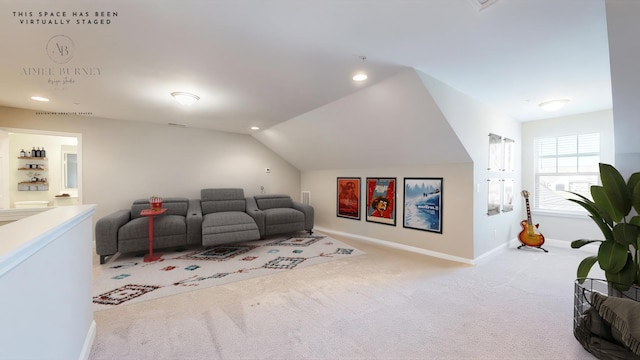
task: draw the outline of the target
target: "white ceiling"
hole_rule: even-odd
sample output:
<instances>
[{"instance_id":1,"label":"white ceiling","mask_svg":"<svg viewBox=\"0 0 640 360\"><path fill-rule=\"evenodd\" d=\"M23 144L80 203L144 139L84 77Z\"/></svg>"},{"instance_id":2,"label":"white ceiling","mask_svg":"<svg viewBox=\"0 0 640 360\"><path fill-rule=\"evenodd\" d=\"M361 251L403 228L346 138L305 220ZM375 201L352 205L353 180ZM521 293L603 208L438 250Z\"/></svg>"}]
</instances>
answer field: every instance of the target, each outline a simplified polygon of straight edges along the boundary
<instances>
[{"instance_id":1,"label":"white ceiling","mask_svg":"<svg viewBox=\"0 0 640 360\"><path fill-rule=\"evenodd\" d=\"M181 124L192 127L247 133L253 124L265 129L336 100L408 68L415 68L482 102L498 107L521 122L612 108L607 33L604 0L500 0L481 11L474 0L253 0L55 1L35 1L3 1L0 5L0 35L3 55L0 59L0 105L46 111L89 113L94 117ZM170 98L171 91L186 91L198 94L202 100L187 109ZM536 104L555 98L572 99L565 109L555 113L543 112ZM362 68L370 74L366 83L358 85L350 79L353 73ZM29 99L34 94L52 99L44 104ZM84 25L76 23L88 19L110 23ZM95 11L113 12L112 17L95 17ZM40 12L63 12L55 16L40 16ZM37 24L43 20L59 23Z\"/></svg>"}]
</instances>

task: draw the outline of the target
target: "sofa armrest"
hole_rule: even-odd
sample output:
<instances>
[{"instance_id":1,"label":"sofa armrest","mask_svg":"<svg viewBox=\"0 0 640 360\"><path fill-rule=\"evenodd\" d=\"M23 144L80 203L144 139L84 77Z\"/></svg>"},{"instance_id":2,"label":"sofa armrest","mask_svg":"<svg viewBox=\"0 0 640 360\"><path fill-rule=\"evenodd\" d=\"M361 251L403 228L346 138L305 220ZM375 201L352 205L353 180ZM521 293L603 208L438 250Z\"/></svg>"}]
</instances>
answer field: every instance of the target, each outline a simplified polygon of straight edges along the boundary
<instances>
[{"instance_id":1,"label":"sofa armrest","mask_svg":"<svg viewBox=\"0 0 640 360\"><path fill-rule=\"evenodd\" d=\"M310 233L313 229L314 223L314 209L312 206L308 205L298 202L294 201L293 204L294 209L298 210L304 213L305 219L305 230L309 231Z\"/></svg>"},{"instance_id":2,"label":"sofa armrest","mask_svg":"<svg viewBox=\"0 0 640 360\"><path fill-rule=\"evenodd\" d=\"M96 223L95 230L96 252L99 255L110 255L115 254L118 250L118 229L131 220L131 213L129 209L122 209L124 210L119 210L100 219Z\"/></svg>"},{"instance_id":3,"label":"sofa armrest","mask_svg":"<svg viewBox=\"0 0 640 360\"><path fill-rule=\"evenodd\" d=\"M197 245L202 244L202 225L203 217L200 199L191 199L190 198L186 216L187 238L187 244Z\"/></svg>"},{"instance_id":4,"label":"sofa armrest","mask_svg":"<svg viewBox=\"0 0 640 360\"><path fill-rule=\"evenodd\" d=\"M266 232L266 216L264 212L258 208L255 198L251 197L246 197L246 208L245 212L251 216L257 224L259 231L261 237L264 237Z\"/></svg>"}]
</instances>

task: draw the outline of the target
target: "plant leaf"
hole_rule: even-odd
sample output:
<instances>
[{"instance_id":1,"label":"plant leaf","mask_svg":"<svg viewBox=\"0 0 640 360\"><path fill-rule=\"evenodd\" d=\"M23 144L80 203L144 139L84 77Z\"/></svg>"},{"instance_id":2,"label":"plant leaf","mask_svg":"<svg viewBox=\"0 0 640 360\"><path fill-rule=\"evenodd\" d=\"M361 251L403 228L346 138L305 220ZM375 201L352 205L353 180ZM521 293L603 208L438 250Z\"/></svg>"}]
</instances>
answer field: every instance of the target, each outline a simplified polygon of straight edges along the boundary
<instances>
[{"instance_id":1,"label":"plant leaf","mask_svg":"<svg viewBox=\"0 0 640 360\"><path fill-rule=\"evenodd\" d=\"M603 186L592 185L590 188L590 191L595 203L615 222L620 222L623 216L621 211L619 211L617 207L609 197Z\"/></svg>"},{"instance_id":2,"label":"plant leaf","mask_svg":"<svg viewBox=\"0 0 640 360\"><path fill-rule=\"evenodd\" d=\"M624 223L619 223L614 226L613 232L614 238L617 244L626 245L632 245L635 247L637 244L638 231L638 227L635 225Z\"/></svg>"},{"instance_id":3,"label":"plant leaf","mask_svg":"<svg viewBox=\"0 0 640 360\"><path fill-rule=\"evenodd\" d=\"M589 244L596 242L602 242L602 240L595 240L583 239L579 239L571 242L571 248L577 249Z\"/></svg>"},{"instance_id":4,"label":"plant leaf","mask_svg":"<svg viewBox=\"0 0 640 360\"><path fill-rule=\"evenodd\" d=\"M621 291L627 291L634 282L636 275L636 267L632 257L630 253L629 253L625 264L621 270L617 272L609 272L605 271L605 276L607 280L613 284L615 288Z\"/></svg>"},{"instance_id":5,"label":"plant leaf","mask_svg":"<svg viewBox=\"0 0 640 360\"><path fill-rule=\"evenodd\" d=\"M582 195L574 192L568 192L580 198L582 200L574 199L567 199L580 205L592 215L602 219L611 226L613 225L613 221L607 212L605 211L595 203L589 199Z\"/></svg>"},{"instance_id":6,"label":"plant leaf","mask_svg":"<svg viewBox=\"0 0 640 360\"><path fill-rule=\"evenodd\" d=\"M608 203L611 207L605 206L605 210L612 210L611 214L614 221L618 222L629 213L632 205L631 197L631 193L624 179L617 169L611 165L602 163L600 163L599 166L600 172L600 176L602 183L602 189L608 199ZM597 204L599 202L594 195L594 200Z\"/></svg>"},{"instance_id":7,"label":"plant leaf","mask_svg":"<svg viewBox=\"0 0 640 360\"><path fill-rule=\"evenodd\" d=\"M638 214L639 212L640 214L640 173L635 173L630 177L629 182L629 187L632 194L632 205Z\"/></svg>"},{"instance_id":8,"label":"plant leaf","mask_svg":"<svg viewBox=\"0 0 640 360\"><path fill-rule=\"evenodd\" d=\"M622 270L626 263L629 252L628 247L611 241L605 241L600 245L597 256L600 267L606 272L616 273Z\"/></svg>"},{"instance_id":9,"label":"plant leaf","mask_svg":"<svg viewBox=\"0 0 640 360\"><path fill-rule=\"evenodd\" d=\"M594 255L595 256L590 256L582 260L577 269L577 278L579 279L583 279L587 277L593 265L598 261L598 257Z\"/></svg>"}]
</instances>

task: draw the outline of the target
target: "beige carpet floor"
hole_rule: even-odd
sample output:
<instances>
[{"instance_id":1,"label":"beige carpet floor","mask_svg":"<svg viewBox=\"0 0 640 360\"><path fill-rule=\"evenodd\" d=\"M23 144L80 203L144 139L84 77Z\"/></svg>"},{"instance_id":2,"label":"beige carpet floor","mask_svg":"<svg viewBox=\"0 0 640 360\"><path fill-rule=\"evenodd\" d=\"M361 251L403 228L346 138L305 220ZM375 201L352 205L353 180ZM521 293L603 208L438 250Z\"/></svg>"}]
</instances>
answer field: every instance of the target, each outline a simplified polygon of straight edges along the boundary
<instances>
[{"instance_id":1,"label":"beige carpet floor","mask_svg":"<svg viewBox=\"0 0 640 360\"><path fill-rule=\"evenodd\" d=\"M333 236L367 253L360 256L233 283L94 313L98 331L89 359L594 359L572 336L573 282L577 265L585 255L583 251L547 246L549 254L533 249L506 248L491 255L475 266L465 265ZM100 265L95 265L96 274L100 272Z\"/></svg>"}]
</instances>

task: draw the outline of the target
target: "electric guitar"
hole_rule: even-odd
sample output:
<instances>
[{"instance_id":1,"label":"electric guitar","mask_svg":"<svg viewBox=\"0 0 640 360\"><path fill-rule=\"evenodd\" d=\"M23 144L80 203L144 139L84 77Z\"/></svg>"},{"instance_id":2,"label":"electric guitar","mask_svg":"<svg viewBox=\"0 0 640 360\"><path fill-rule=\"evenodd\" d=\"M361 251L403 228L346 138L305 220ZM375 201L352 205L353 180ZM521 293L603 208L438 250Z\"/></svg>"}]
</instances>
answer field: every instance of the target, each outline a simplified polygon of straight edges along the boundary
<instances>
[{"instance_id":1,"label":"electric guitar","mask_svg":"<svg viewBox=\"0 0 640 360\"><path fill-rule=\"evenodd\" d=\"M532 224L529 200L529 193L527 190L523 190L521 193L525 199L527 214L527 219L522 221L520 223L523 230L518 234L519 241L523 244L518 247L518 249L524 246L535 247L540 248L546 252L548 251L540 247L544 244L545 240L544 236L538 231L539 224Z\"/></svg>"}]
</instances>

